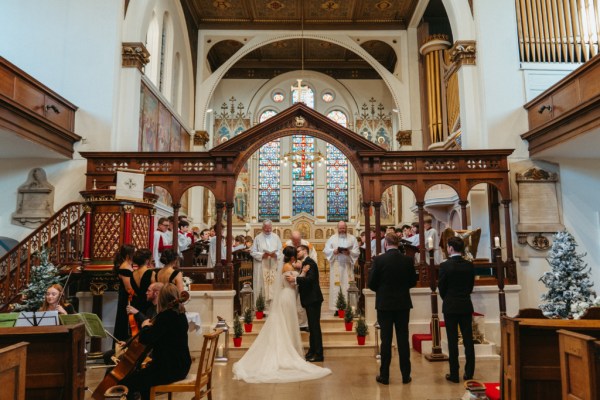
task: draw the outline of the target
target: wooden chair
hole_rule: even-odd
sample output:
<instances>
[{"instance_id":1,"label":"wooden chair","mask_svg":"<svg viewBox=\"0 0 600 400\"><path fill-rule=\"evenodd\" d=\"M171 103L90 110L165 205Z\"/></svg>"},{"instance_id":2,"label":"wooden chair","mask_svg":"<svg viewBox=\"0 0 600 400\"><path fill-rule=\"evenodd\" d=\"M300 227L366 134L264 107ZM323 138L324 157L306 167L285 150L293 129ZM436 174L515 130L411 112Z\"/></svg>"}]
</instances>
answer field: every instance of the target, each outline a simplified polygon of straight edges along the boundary
<instances>
[{"instance_id":1,"label":"wooden chair","mask_svg":"<svg viewBox=\"0 0 600 400\"><path fill-rule=\"evenodd\" d=\"M194 396L192 400L199 400L206 397L210 400L212 399L212 373L215 355L217 348L218 340L222 330L218 330L212 333L204 335L204 341L198 367L197 374L189 374L185 379L169 384L155 386L151 388L150 395L150 400L155 400L158 393L168 393L168 399L172 400L172 393L181 392L193 392Z\"/></svg>"}]
</instances>

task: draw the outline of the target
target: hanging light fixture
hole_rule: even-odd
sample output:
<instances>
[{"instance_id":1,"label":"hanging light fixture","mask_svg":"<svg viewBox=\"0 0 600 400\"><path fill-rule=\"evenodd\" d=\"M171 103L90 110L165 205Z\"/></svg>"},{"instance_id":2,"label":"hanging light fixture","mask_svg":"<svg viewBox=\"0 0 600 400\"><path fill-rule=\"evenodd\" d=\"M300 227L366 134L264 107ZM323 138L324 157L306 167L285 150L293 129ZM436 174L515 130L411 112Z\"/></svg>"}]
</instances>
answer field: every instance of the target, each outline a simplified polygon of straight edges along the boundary
<instances>
[{"instance_id":1,"label":"hanging light fixture","mask_svg":"<svg viewBox=\"0 0 600 400\"><path fill-rule=\"evenodd\" d=\"M310 171L313 169L312 164L316 162L319 167L321 167L327 158L319 151L308 152L303 149L295 151L289 151L282 156L280 163L286 167L290 164L297 169L303 165L306 170ZM303 96L304 88L302 85L302 78L304 75L304 12L303 1L301 1L301 74L299 79L297 79L297 86L291 86L292 93L297 89L298 97L298 102L303 102Z\"/></svg>"}]
</instances>

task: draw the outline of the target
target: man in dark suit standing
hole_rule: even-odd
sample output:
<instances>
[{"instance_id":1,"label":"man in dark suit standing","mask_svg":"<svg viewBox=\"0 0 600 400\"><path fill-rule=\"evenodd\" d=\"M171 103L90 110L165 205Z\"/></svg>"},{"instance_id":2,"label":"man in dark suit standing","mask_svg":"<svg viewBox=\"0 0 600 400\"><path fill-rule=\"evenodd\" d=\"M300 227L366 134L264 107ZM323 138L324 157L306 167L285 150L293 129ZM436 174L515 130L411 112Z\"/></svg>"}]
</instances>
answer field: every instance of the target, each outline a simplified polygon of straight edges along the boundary
<instances>
[{"instance_id":1,"label":"man in dark suit standing","mask_svg":"<svg viewBox=\"0 0 600 400\"><path fill-rule=\"evenodd\" d=\"M376 293L376 300L377 318L381 332L381 357L380 374L376 377L376 381L385 385L389 385L389 369L391 361L391 346L394 326L395 327L399 354L400 367L403 385L411 382L411 369L408 325L412 303L409 289L416 285L417 278L413 259L402 254L398 249L399 239L395 234L389 233L385 235L385 253L374 258L372 266L369 272L368 287Z\"/></svg>"},{"instance_id":2,"label":"man in dark suit standing","mask_svg":"<svg viewBox=\"0 0 600 400\"><path fill-rule=\"evenodd\" d=\"M440 264L439 279L439 292L443 301L442 311L444 315L448 344L450 373L446 375L446 379L455 383L459 383L458 338L458 326L462 334L466 360L464 376L464 380L472 379L475 367L475 355L472 331L472 314L474 310L470 295L474 287L475 277L473 264L462 257L464 249L464 241L458 237L451 237L447 243L448 260Z\"/></svg>"},{"instance_id":3,"label":"man in dark suit standing","mask_svg":"<svg viewBox=\"0 0 600 400\"><path fill-rule=\"evenodd\" d=\"M309 349L306 355L306 360L312 362L320 362L324 360L322 336L320 323L321 309L323 298L319 283L319 274L316 262L308 256L309 248L305 245L299 245L297 248L297 260L302 261L302 273L294 279L297 283L302 307L305 308L307 316L309 333ZM294 278L290 276L286 278L290 281Z\"/></svg>"}]
</instances>

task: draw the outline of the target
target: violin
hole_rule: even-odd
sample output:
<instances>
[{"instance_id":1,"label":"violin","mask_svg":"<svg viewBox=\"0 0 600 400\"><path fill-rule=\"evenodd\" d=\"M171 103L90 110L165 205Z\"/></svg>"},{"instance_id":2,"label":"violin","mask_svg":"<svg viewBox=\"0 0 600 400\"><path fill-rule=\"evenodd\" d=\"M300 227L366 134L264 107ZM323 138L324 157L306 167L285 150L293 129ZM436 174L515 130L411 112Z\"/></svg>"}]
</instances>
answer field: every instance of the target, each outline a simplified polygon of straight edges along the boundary
<instances>
[{"instance_id":1,"label":"violin","mask_svg":"<svg viewBox=\"0 0 600 400\"><path fill-rule=\"evenodd\" d=\"M136 370L145 359L151 348L143 344L138 340L139 332L138 334L130 338L124 347L126 350L122 355L119 362L115 368L106 375L102 381L93 392L92 397L95 400L104 400L106 391L112 387L117 385L131 373ZM169 303L167 309L161 311L161 313L189 300L190 296L188 292L182 291L178 299L176 299ZM154 317L149 321L153 322L158 315Z\"/></svg>"},{"instance_id":2,"label":"violin","mask_svg":"<svg viewBox=\"0 0 600 400\"><path fill-rule=\"evenodd\" d=\"M136 321L135 320L135 316L132 314L128 314L128 320L130 331L131 337L137 336L139 333L139 328ZM128 292L129 295L128 300L129 307L132 300L132 299L135 294L133 290L131 288Z\"/></svg>"}]
</instances>

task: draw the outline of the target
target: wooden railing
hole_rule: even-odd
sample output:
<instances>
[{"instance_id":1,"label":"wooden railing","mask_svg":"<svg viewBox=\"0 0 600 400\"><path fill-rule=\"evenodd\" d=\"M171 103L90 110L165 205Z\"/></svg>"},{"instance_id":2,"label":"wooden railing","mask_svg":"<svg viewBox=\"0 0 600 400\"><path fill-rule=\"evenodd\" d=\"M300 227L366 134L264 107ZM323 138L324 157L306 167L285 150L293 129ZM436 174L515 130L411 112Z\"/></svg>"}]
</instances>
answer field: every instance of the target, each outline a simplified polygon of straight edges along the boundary
<instances>
[{"instance_id":1,"label":"wooden railing","mask_svg":"<svg viewBox=\"0 0 600 400\"><path fill-rule=\"evenodd\" d=\"M37 259L35 253L45 248L49 251L49 261L58 267L66 265L73 266L81 265L82 259L85 228L83 214L83 207L81 203L74 202L68 204L7 253L0 260L0 310L5 309L28 284L31 267L37 265Z\"/></svg>"},{"instance_id":2,"label":"wooden railing","mask_svg":"<svg viewBox=\"0 0 600 400\"><path fill-rule=\"evenodd\" d=\"M587 61L598 53L598 38L600 34L600 11L598 0L516 0L517 24L521 62L553 62L582 63Z\"/></svg>"}]
</instances>

